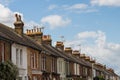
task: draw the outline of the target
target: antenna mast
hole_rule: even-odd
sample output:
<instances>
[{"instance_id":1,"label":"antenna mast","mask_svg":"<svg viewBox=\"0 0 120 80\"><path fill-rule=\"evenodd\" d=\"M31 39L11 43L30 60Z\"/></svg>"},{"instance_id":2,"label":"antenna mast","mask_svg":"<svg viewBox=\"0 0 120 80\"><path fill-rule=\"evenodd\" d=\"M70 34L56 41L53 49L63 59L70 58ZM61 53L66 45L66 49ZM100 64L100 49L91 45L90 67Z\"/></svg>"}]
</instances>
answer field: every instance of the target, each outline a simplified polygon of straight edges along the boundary
<instances>
[{"instance_id":1,"label":"antenna mast","mask_svg":"<svg viewBox=\"0 0 120 80\"><path fill-rule=\"evenodd\" d=\"M78 45L80 53L82 52L81 48L81 44Z\"/></svg>"},{"instance_id":2,"label":"antenna mast","mask_svg":"<svg viewBox=\"0 0 120 80\"><path fill-rule=\"evenodd\" d=\"M65 40L64 36L60 36L61 40L61 42L63 42L64 44Z\"/></svg>"}]
</instances>

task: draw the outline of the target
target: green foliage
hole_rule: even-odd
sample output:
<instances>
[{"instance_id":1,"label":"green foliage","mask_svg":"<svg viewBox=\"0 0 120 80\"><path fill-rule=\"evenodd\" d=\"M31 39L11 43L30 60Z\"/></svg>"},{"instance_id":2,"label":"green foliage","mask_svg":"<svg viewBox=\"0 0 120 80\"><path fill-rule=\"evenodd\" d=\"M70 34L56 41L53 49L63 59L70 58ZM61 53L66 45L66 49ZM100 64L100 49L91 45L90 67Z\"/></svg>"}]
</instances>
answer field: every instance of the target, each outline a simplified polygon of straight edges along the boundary
<instances>
[{"instance_id":1,"label":"green foliage","mask_svg":"<svg viewBox=\"0 0 120 80\"><path fill-rule=\"evenodd\" d=\"M13 80L17 78L18 74L18 69L16 65L15 65L10 61L4 61L6 62L1 62L0 65L0 80Z\"/></svg>"},{"instance_id":2,"label":"green foliage","mask_svg":"<svg viewBox=\"0 0 120 80\"><path fill-rule=\"evenodd\" d=\"M101 76L97 76L92 80L106 80Z\"/></svg>"},{"instance_id":3,"label":"green foliage","mask_svg":"<svg viewBox=\"0 0 120 80\"><path fill-rule=\"evenodd\" d=\"M106 80L101 76L99 76L99 80Z\"/></svg>"}]
</instances>

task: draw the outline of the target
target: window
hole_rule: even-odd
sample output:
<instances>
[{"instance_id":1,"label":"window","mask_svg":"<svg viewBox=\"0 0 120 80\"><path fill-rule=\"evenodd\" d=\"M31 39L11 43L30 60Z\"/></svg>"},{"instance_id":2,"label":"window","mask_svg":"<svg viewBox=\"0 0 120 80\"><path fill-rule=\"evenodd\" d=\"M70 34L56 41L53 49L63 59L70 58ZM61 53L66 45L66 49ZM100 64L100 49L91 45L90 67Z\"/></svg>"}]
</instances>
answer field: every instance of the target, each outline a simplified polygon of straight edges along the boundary
<instances>
[{"instance_id":1,"label":"window","mask_svg":"<svg viewBox=\"0 0 120 80\"><path fill-rule=\"evenodd\" d=\"M77 64L77 74L78 76L80 72L79 69L79 64Z\"/></svg>"},{"instance_id":2,"label":"window","mask_svg":"<svg viewBox=\"0 0 120 80\"><path fill-rule=\"evenodd\" d=\"M37 77L35 76L33 76L33 80L37 80Z\"/></svg>"},{"instance_id":3,"label":"window","mask_svg":"<svg viewBox=\"0 0 120 80\"><path fill-rule=\"evenodd\" d=\"M58 63L59 63L59 67L58 65L59 69L59 72L62 72L62 65L63 67L62 62L60 59Z\"/></svg>"},{"instance_id":4,"label":"window","mask_svg":"<svg viewBox=\"0 0 120 80\"><path fill-rule=\"evenodd\" d=\"M46 69L46 56L44 55L42 55L41 60L42 65L41 69L44 70Z\"/></svg>"},{"instance_id":5,"label":"window","mask_svg":"<svg viewBox=\"0 0 120 80\"><path fill-rule=\"evenodd\" d=\"M74 72L75 76L77 72L77 65L78 64L74 63Z\"/></svg>"},{"instance_id":6,"label":"window","mask_svg":"<svg viewBox=\"0 0 120 80\"><path fill-rule=\"evenodd\" d=\"M55 62L55 58L52 58L51 70L53 72L55 72L55 66L56 68Z\"/></svg>"},{"instance_id":7,"label":"window","mask_svg":"<svg viewBox=\"0 0 120 80\"><path fill-rule=\"evenodd\" d=\"M86 69L87 68L83 67L83 75L86 75Z\"/></svg>"},{"instance_id":8,"label":"window","mask_svg":"<svg viewBox=\"0 0 120 80\"><path fill-rule=\"evenodd\" d=\"M67 76L68 75L70 74L69 67L69 62L67 62L67 68L66 66L67 70L66 68L67 72Z\"/></svg>"},{"instance_id":9,"label":"window","mask_svg":"<svg viewBox=\"0 0 120 80\"><path fill-rule=\"evenodd\" d=\"M18 66L22 66L23 64L23 53L22 49L16 48L16 65Z\"/></svg>"},{"instance_id":10,"label":"window","mask_svg":"<svg viewBox=\"0 0 120 80\"><path fill-rule=\"evenodd\" d=\"M25 80L27 80L27 76L25 76Z\"/></svg>"},{"instance_id":11,"label":"window","mask_svg":"<svg viewBox=\"0 0 120 80\"><path fill-rule=\"evenodd\" d=\"M58 71L60 72L60 59L58 62L58 68L59 70Z\"/></svg>"},{"instance_id":12,"label":"window","mask_svg":"<svg viewBox=\"0 0 120 80\"><path fill-rule=\"evenodd\" d=\"M87 75L88 71L87 67L86 69L85 67L85 75Z\"/></svg>"},{"instance_id":13,"label":"window","mask_svg":"<svg viewBox=\"0 0 120 80\"><path fill-rule=\"evenodd\" d=\"M35 53L31 52L30 56L31 64L31 68L35 69L36 67L37 69L37 53Z\"/></svg>"},{"instance_id":14,"label":"window","mask_svg":"<svg viewBox=\"0 0 120 80\"><path fill-rule=\"evenodd\" d=\"M60 61L60 70L62 73L62 61Z\"/></svg>"},{"instance_id":15,"label":"window","mask_svg":"<svg viewBox=\"0 0 120 80\"><path fill-rule=\"evenodd\" d=\"M43 70L47 69L46 68L46 57L44 55L43 60Z\"/></svg>"},{"instance_id":16,"label":"window","mask_svg":"<svg viewBox=\"0 0 120 80\"><path fill-rule=\"evenodd\" d=\"M79 72L81 73L78 74L82 75L82 66L80 64L79 68Z\"/></svg>"},{"instance_id":17,"label":"window","mask_svg":"<svg viewBox=\"0 0 120 80\"><path fill-rule=\"evenodd\" d=\"M17 48L16 50L16 65L20 64L19 63L19 53Z\"/></svg>"},{"instance_id":18,"label":"window","mask_svg":"<svg viewBox=\"0 0 120 80\"><path fill-rule=\"evenodd\" d=\"M32 53L31 51L30 58L31 64L31 68L33 68L34 60L34 58Z\"/></svg>"},{"instance_id":19,"label":"window","mask_svg":"<svg viewBox=\"0 0 120 80\"><path fill-rule=\"evenodd\" d=\"M20 65L24 64L23 63L23 56L22 49L20 49Z\"/></svg>"},{"instance_id":20,"label":"window","mask_svg":"<svg viewBox=\"0 0 120 80\"><path fill-rule=\"evenodd\" d=\"M18 80L22 80L22 77L18 77Z\"/></svg>"}]
</instances>

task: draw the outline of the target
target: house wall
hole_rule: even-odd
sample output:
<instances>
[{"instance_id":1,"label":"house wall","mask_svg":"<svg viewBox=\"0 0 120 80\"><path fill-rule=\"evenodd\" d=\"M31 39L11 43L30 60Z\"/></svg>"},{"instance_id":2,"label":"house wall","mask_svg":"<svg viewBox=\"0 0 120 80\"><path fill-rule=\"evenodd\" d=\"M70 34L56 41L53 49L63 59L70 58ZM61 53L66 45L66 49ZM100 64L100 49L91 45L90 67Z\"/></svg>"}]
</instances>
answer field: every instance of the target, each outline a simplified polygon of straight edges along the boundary
<instances>
[{"instance_id":1,"label":"house wall","mask_svg":"<svg viewBox=\"0 0 120 80\"><path fill-rule=\"evenodd\" d=\"M35 80L40 80L41 78L42 73L41 70L41 55L39 51L31 48L27 48L27 60L28 74L30 79Z\"/></svg>"},{"instance_id":2,"label":"house wall","mask_svg":"<svg viewBox=\"0 0 120 80\"><path fill-rule=\"evenodd\" d=\"M66 63L64 59L65 58L58 58L57 61L57 73L60 74L60 80L64 80L66 77L66 73L65 70L66 72L65 67L66 69L65 63Z\"/></svg>"},{"instance_id":3,"label":"house wall","mask_svg":"<svg viewBox=\"0 0 120 80\"><path fill-rule=\"evenodd\" d=\"M11 60L11 44L7 42L0 40L0 62L5 61Z\"/></svg>"},{"instance_id":4,"label":"house wall","mask_svg":"<svg viewBox=\"0 0 120 80\"><path fill-rule=\"evenodd\" d=\"M12 44L12 53L11 53L12 61L15 65L17 65L18 68L19 69L19 77L21 80L27 80L28 78L27 78L27 50L26 50L26 47L17 44ZM20 55L20 50L22 50L22 55ZM15 51L18 50L18 52ZM17 56L17 55L19 55ZM22 58L20 59L20 58ZM21 57L20 57L21 56ZM21 60L21 61L20 61Z\"/></svg>"},{"instance_id":5,"label":"house wall","mask_svg":"<svg viewBox=\"0 0 120 80\"><path fill-rule=\"evenodd\" d=\"M42 80L48 80L52 78L52 75L50 74L51 72L51 66L52 60L51 56L46 54L47 53L41 53L41 66L42 76Z\"/></svg>"}]
</instances>

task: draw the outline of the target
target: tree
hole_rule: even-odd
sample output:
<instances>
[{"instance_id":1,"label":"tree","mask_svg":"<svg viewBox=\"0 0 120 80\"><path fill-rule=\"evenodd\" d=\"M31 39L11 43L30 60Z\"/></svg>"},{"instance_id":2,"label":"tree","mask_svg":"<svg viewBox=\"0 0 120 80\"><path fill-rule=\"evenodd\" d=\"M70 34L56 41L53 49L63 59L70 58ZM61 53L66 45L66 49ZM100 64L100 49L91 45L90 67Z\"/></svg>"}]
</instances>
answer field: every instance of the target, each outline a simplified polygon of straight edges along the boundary
<instances>
[{"instance_id":1,"label":"tree","mask_svg":"<svg viewBox=\"0 0 120 80\"><path fill-rule=\"evenodd\" d=\"M98 76L94 77L94 79L92 80L106 80L101 76Z\"/></svg>"},{"instance_id":2,"label":"tree","mask_svg":"<svg viewBox=\"0 0 120 80\"><path fill-rule=\"evenodd\" d=\"M13 80L17 79L18 73L18 69L16 65L15 65L10 61L4 61L6 62L1 62L0 65L0 80Z\"/></svg>"}]
</instances>

